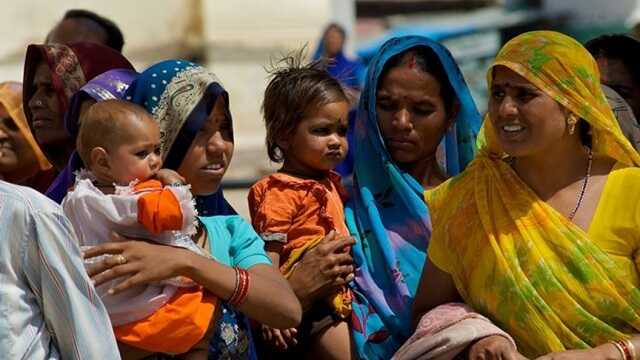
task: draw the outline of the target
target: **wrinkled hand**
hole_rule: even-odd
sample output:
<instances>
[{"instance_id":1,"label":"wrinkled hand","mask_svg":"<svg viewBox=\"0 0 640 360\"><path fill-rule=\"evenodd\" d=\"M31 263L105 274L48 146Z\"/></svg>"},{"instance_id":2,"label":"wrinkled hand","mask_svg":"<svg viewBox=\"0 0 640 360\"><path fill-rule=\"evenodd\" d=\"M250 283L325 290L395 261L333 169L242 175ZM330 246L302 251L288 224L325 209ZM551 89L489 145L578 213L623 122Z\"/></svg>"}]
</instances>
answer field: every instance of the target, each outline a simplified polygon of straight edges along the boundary
<instances>
[{"instance_id":1,"label":"wrinkled hand","mask_svg":"<svg viewBox=\"0 0 640 360\"><path fill-rule=\"evenodd\" d=\"M109 293L114 294L135 286L156 282L182 275L186 260L184 255L188 254L188 250L169 246L152 244L144 241L137 241L126 238L114 233L112 237L113 242L105 243L89 248L82 253L85 259L108 254L117 256L109 256L89 266L87 271L95 286L120 277L127 278L109 291Z\"/></svg>"},{"instance_id":2,"label":"wrinkled hand","mask_svg":"<svg viewBox=\"0 0 640 360\"><path fill-rule=\"evenodd\" d=\"M598 360L623 359L621 352L613 344L607 343L591 349L579 350L571 350L543 355L535 360Z\"/></svg>"},{"instance_id":3,"label":"wrinkled hand","mask_svg":"<svg viewBox=\"0 0 640 360\"><path fill-rule=\"evenodd\" d=\"M468 360L520 360L527 359L521 355L509 340L503 336L497 335L493 335L480 339L469 348L468 355Z\"/></svg>"},{"instance_id":4,"label":"wrinkled hand","mask_svg":"<svg viewBox=\"0 0 640 360\"><path fill-rule=\"evenodd\" d=\"M276 329L265 325L261 325L262 329L262 335L265 342L274 347L278 349L285 350L291 346L295 346L298 342L296 338L297 332L297 328L283 329Z\"/></svg>"},{"instance_id":5,"label":"wrinkled hand","mask_svg":"<svg viewBox=\"0 0 640 360\"><path fill-rule=\"evenodd\" d=\"M354 272L353 262L350 252L351 246L356 242L351 236L338 236L333 230L316 246L305 253L289 278L289 281L298 297L305 308L319 299L328 295L339 287L345 285L354 279Z\"/></svg>"},{"instance_id":6,"label":"wrinkled hand","mask_svg":"<svg viewBox=\"0 0 640 360\"><path fill-rule=\"evenodd\" d=\"M155 178L161 182L165 185L182 184L186 184L186 179L175 171L168 169L163 168L159 170L156 174Z\"/></svg>"}]
</instances>

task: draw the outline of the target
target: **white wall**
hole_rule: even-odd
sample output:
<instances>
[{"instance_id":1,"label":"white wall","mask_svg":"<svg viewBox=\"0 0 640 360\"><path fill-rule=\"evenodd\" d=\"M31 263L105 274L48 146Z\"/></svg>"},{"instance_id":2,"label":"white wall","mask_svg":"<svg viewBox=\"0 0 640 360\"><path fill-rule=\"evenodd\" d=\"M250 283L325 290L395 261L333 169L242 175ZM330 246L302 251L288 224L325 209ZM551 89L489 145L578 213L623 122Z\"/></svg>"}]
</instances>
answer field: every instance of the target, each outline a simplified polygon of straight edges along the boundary
<instances>
[{"instance_id":1,"label":"white wall","mask_svg":"<svg viewBox=\"0 0 640 360\"><path fill-rule=\"evenodd\" d=\"M307 44L309 54L313 52L322 30L329 21L337 21L346 26L350 34L355 20L354 0L283 0L275 1L253 0L0 0L0 39L0 81L22 79L23 59L27 44L42 42L50 29L69 8L83 8L92 10L115 21L123 31L125 38L124 53L139 71L156 61L179 56L187 45L193 43L193 16L202 15L203 27L195 30L196 40L205 45L208 58L207 66L218 75L229 92L235 124L237 161L232 162L230 177L251 176L261 169L269 166L264 149L264 128L259 110L267 77L264 69L270 59ZM255 155L243 156L242 152Z\"/></svg>"}]
</instances>

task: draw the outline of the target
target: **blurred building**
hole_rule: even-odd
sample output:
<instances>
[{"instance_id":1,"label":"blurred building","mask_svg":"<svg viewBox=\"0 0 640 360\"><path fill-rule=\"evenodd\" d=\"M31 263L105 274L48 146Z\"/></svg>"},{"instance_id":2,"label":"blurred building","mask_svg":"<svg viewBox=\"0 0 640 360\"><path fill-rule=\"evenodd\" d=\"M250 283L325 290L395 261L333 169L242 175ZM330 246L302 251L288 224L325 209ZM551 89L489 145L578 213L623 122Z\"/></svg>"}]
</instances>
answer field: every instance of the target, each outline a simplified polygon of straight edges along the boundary
<instances>
[{"instance_id":1,"label":"blurred building","mask_svg":"<svg viewBox=\"0 0 640 360\"><path fill-rule=\"evenodd\" d=\"M168 58L186 58L203 64L217 74L229 92L236 136L236 158L232 163L228 179L253 177L271 166L263 149L264 133L260 112L262 96L267 80L265 68L271 60L304 46L312 53L326 24L331 21L338 21L352 34L355 22L355 8L353 0L283 0L279 1L239 0L230 1L214 0L113 0L109 1L87 0L23 0L4 7L0 17L0 80L21 80L26 46L31 43L41 43L49 31L69 8L82 8L94 11L113 20L123 31L125 38L124 53L140 71L152 63Z\"/></svg>"}]
</instances>

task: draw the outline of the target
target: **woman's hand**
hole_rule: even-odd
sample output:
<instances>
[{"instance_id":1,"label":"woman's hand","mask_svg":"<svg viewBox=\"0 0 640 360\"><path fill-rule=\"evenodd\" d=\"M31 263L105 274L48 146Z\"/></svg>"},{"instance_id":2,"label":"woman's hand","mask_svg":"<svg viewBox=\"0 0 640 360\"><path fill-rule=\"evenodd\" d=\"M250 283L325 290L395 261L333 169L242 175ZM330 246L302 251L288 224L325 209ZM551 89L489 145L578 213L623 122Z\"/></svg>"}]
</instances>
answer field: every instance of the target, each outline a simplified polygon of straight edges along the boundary
<instances>
[{"instance_id":1,"label":"woman's hand","mask_svg":"<svg viewBox=\"0 0 640 360\"><path fill-rule=\"evenodd\" d=\"M296 337L297 333L297 328L281 329L276 329L265 325L261 325L262 329L262 336L266 343L278 349L287 350L290 346L292 347L298 344Z\"/></svg>"},{"instance_id":2,"label":"woman's hand","mask_svg":"<svg viewBox=\"0 0 640 360\"><path fill-rule=\"evenodd\" d=\"M543 355L535 360L623 360L622 353L616 347L616 346L610 343L607 343L591 349L579 350L571 350Z\"/></svg>"},{"instance_id":3,"label":"woman's hand","mask_svg":"<svg viewBox=\"0 0 640 360\"><path fill-rule=\"evenodd\" d=\"M91 266L87 270L95 286L120 277L127 276L126 280L109 290L109 293L114 294L135 286L161 281L183 274L188 262L189 251L185 249L162 245L151 244L147 242L128 239L114 233L112 237L113 242L101 244L84 251L84 258L87 259L102 255L117 255L107 257Z\"/></svg>"},{"instance_id":4,"label":"woman's hand","mask_svg":"<svg viewBox=\"0 0 640 360\"><path fill-rule=\"evenodd\" d=\"M328 295L337 288L350 282L354 279L352 260L350 250L355 241L352 237L344 236L338 236L335 231L332 231L316 246L305 253L293 272L289 278L289 282L302 305L304 309L308 309L316 300Z\"/></svg>"},{"instance_id":5,"label":"woman's hand","mask_svg":"<svg viewBox=\"0 0 640 360\"><path fill-rule=\"evenodd\" d=\"M469 348L468 355L468 360L516 360L527 359L521 355L509 340L503 336L497 335L493 335L480 339Z\"/></svg>"},{"instance_id":6,"label":"woman's hand","mask_svg":"<svg viewBox=\"0 0 640 360\"><path fill-rule=\"evenodd\" d=\"M163 185L185 184L186 182L185 178L175 171L168 169L164 168L157 171L155 178L164 184Z\"/></svg>"}]
</instances>

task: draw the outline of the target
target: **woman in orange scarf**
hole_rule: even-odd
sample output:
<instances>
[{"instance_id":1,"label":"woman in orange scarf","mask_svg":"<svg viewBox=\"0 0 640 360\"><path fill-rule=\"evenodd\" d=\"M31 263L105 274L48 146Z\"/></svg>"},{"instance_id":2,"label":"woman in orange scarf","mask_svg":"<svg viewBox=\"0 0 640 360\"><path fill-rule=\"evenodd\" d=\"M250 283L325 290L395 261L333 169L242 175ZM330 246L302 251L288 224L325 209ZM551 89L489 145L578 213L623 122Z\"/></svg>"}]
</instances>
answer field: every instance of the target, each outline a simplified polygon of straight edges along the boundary
<instances>
[{"instance_id":1,"label":"woman in orange scarf","mask_svg":"<svg viewBox=\"0 0 640 360\"><path fill-rule=\"evenodd\" d=\"M31 187L43 193L55 175L51 165L44 156L36 142L28 126L22 106L22 85L17 82L2 82L0 86L0 175L3 180L16 184Z\"/></svg>"},{"instance_id":2,"label":"woman in orange scarf","mask_svg":"<svg viewBox=\"0 0 640 360\"><path fill-rule=\"evenodd\" d=\"M549 30L523 34L509 41L500 52L488 73L488 83L491 94L488 115L484 125L485 140L478 156L463 173L425 195L434 226L426 264L414 306L414 314L422 314L441 304L461 299L477 311L488 317L514 338L518 351L527 356L551 359L636 359L640 354L640 275L638 270L640 239L640 157L623 135L601 90L596 62L582 46L572 38Z\"/></svg>"}]
</instances>

